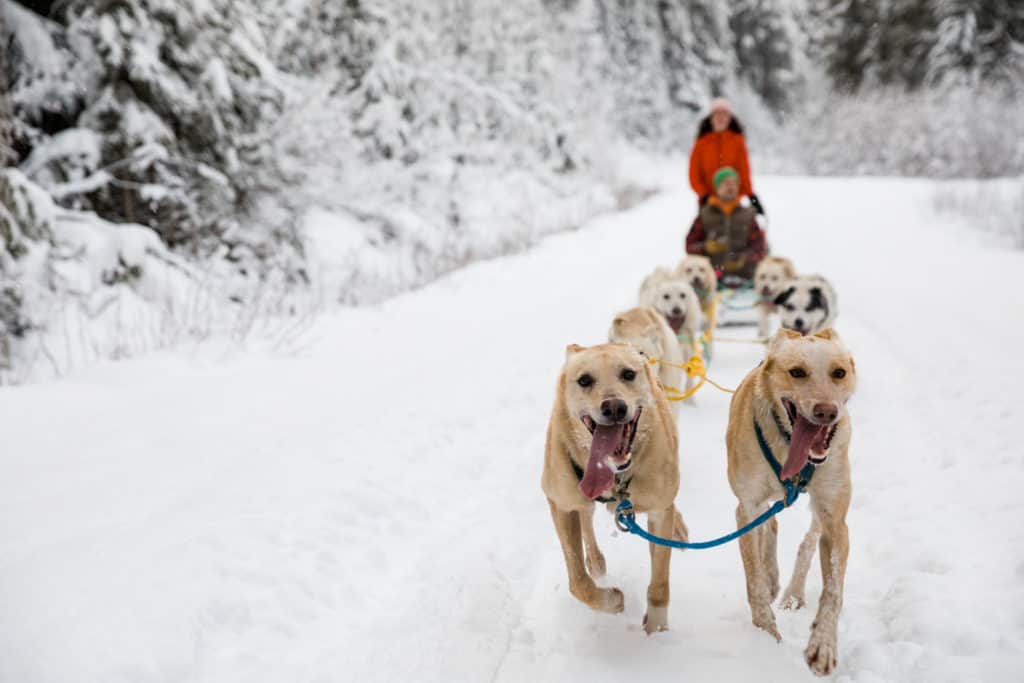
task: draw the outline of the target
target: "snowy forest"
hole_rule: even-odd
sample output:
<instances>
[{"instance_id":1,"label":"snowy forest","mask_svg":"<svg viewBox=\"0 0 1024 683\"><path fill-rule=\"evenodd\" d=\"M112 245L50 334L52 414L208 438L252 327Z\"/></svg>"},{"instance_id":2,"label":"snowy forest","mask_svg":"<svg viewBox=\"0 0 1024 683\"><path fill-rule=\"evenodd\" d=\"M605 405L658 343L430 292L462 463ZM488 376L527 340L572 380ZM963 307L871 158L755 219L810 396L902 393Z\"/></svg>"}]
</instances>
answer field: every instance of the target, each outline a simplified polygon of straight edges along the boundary
<instances>
[{"instance_id":1,"label":"snowy forest","mask_svg":"<svg viewBox=\"0 0 1024 683\"><path fill-rule=\"evenodd\" d=\"M262 325L283 329L327 306L369 304L470 262L520 249L546 234L575 227L593 215L629 206L659 188L645 160L685 157L710 96L727 94L746 127L756 172L826 175L902 175L948 178L1019 177L1024 171L1024 4L1013 0L747 0L725 3L708 0L337 0L0 0L0 366L5 383L99 358L115 358L222 331L244 338ZM1007 216L1024 216L1024 189L1010 194Z\"/></svg>"}]
</instances>

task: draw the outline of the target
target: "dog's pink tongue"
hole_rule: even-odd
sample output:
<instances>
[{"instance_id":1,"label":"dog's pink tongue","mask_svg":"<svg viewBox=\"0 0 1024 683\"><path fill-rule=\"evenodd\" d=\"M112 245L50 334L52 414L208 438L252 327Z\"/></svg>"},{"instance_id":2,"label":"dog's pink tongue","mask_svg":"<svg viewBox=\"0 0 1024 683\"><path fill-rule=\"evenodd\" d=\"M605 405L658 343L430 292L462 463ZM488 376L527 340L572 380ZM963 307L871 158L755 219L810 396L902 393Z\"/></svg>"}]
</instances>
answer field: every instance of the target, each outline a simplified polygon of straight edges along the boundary
<instances>
[{"instance_id":1,"label":"dog's pink tongue","mask_svg":"<svg viewBox=\"0 0 1024 683\"><path fill-rule=\"evenodd\" d=\"M673 331L678 334L685 320L685 317L676 317L670 316L666 318L666 319Z\"/></svg>"},{"instance_id":2,"label":"dog's pink tongue","mask_svg":"<svg viewBox=\"0 0 1024 683\"><path fill-rule=\"evenodd\" d=\"M799 414L794 422L787 458L780 474L781 479L788 479L799 473L807 462L812 446L823 447L823 441L827 426L815 425Z\"/></svg>"},{"instance_id":3,"label":"dog's pink tongue","mask_svg":"<svg viewBox=\"0 0 1024 683\"><path fill-rule=\"evenodd\" d=\"M615 473L608 461L609 456L613 454L620 443L624 424L607 426L598 425L594 431L590 453L583 477L579 484L580 492L589 499L594 500L613 486L615 477Z\"/></svg>"}]
</instances>

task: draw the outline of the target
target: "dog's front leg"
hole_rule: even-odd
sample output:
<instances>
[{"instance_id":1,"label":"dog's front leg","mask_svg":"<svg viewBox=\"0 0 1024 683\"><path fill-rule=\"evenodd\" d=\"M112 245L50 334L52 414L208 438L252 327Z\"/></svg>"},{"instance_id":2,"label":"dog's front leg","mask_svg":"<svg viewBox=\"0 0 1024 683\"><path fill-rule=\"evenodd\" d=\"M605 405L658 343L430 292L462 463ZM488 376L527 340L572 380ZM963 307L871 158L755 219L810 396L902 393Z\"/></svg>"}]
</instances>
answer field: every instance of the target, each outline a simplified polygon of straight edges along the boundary
<instances>
[{"instance_id":1,"label":"dog's front leg","mask_svg":"<svg viewBox=\"0 0 1024 683\"><path fill-rule=\"evenodd\" d=\"M651 543L650 547L651 563L651 579L648 589L648 604L643 623L645 631L649 634L668 629L669 577L672 548ZM662 510L648 512L648 529L651 534L672 539L677 533L677 518L680 524L681 518L673 505Z\"/></svg>"},{"instance_id":2,"label":"dog's front leg","mask_svg":"<svg viewBox=\"0 0 1024 683\"><path fill-rule=\"evenodd\" d=\"M778 595L780 588L779 571L777 547L778 525L777 519L773 517L761 527L763 531L761 536L760 547L763 565L765 571L769 589L769 603L773 602Z\"/></svg>"},{"instance_id":3,"label":"dog's front leg","mask_svg":"<svg viewBox=\"0 0 1024 683\"><path fill-rule=\"evenodd\" d=\"M549 506L563 552L568 574L570 593L595 610L614 613L622 612L624 608L624 595L618 588L599 588L585 569L582 542L580 513L576 511L564 511L549 499Z\"/></svg>"},{"instance_id":4,"label":"dog's front leg","mask_svg":"<svg viewBox=\"0 0 1024 683\"><path fill-rule=\"evenodd\" d=\"M771 305L767 303L763 303L758 307L759 311L758 334L760 338L765 339L770 335L770 321Z\"/></svg>"},{"instance_id":5,"label":"dog's front leg","mask_svg":"<svg viewBox=\"0 0 1024 683\"><path fill-rule=\"evenodd\" d=\"M800 545L791 578L780 603L782 609L795 610L802 608L805 604L805 589L806 579L810 566L818 545L821 533L821 528L816 516L813 516L811 525Z\"/></svg>"},{"instance_id":6,"label":"dog's front leg","mask_svg":"<svg viewBox=\"0 0 1024 683\"><path fill-rule=\"evenodd\" d=\"M594 505L590 505L587 509L579 511L583 541L585 552L585 565L590 576L596 579L604 576L606 572L606 560L598 546L593 526Z\"/></svg>"},{"instance_id":7,"label":"dog's front leg","mask_svg":"<svg viewBox=\"0 0 1024 683\"><path fill-rule=\"evenodd\" d=\"M772 600L770 578L764 564L764 547L768 541L764 536L767 532L762 526L740 537L739 544L745 574L748 599L751 610L753 624L766 631L778 641L781 641L781 636L777 628L771 605ZM741 503L736 510L737 528L743 527L757 516L756 508L749 509Z\"/></svg>"},{"instance_id":8,"label":"dog's front leg","mask_svg":"<svg viewBox=\"0 0 1024 683\"><path fill-rule=\"evenodd\" d=\"M848 530L845 521L845 509L841 515L823 515L821 520L822 524L822 532L819 544L823 584L819 607L805 655L806 661L813 672L819 675L829 675L835 670L837 663L837 622L842 605L844 581L849 548Z\"/></svg>"}]
</instances>

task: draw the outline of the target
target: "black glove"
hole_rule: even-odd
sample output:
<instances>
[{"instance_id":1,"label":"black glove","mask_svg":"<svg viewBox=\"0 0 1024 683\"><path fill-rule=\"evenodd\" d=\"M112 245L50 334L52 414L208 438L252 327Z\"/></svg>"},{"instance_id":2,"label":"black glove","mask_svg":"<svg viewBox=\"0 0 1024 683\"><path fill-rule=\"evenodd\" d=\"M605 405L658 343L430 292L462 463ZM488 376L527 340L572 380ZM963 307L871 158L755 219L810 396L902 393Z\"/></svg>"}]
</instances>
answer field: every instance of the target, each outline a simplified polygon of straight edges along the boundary
<instances>
[{"instance_id":1,"label":"black glove","mask_svg":"<svg viewBox=\"0 0 1024 683\"><path fill-rule=\"evenodd\" d=\"M757 214L765 215L765 212L761 203L757 195L751 194L749 197L751 205L755 210Z\"/></svg>"},{"instance_id":2,"label":"black glove","mask_svg":"<svg viewBox=\"0 0 1024 683\"><path fill-rule=\"evenodd\" d=\"M702 195L699 199L699 205L702 207L707 203L710 197L709 193L704 195Z\"/></svg>"}]
</instances>

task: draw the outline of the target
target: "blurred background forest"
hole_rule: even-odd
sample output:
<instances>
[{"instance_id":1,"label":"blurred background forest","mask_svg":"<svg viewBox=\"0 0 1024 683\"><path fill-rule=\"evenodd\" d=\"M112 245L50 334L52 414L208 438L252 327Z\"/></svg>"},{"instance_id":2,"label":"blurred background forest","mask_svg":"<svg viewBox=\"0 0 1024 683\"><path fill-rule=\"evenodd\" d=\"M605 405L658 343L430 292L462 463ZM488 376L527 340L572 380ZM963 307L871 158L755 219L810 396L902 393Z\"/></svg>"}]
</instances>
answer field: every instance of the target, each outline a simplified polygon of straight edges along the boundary
<instances>
[{"instance_id":1,"label":"blurred background forest","mask_svg":"<svg viewBox=\"0 0 1024 683\"><path fill-rule=\"evenodd\" d=\"M0 0L0 365L10 371L46 360L57 371L78 361L71 356L115 357L210 333L224 324L243 337L266 314L304 315L310 301L365 304L428 281L467 262L520 249L547 233L577 227L591 215L635 204L665 182L650 159L685 158L710 96L728 95L747 130L755 176L768 173L1018 179L1024 171L1024 3L1008 0L746 0L724 3L713 0L103 0ZM1023 236L1024 192L1019 181L996 193ZM969 211L977 195L943 198L949 208Z\"/></svg>"}]
</instances>

